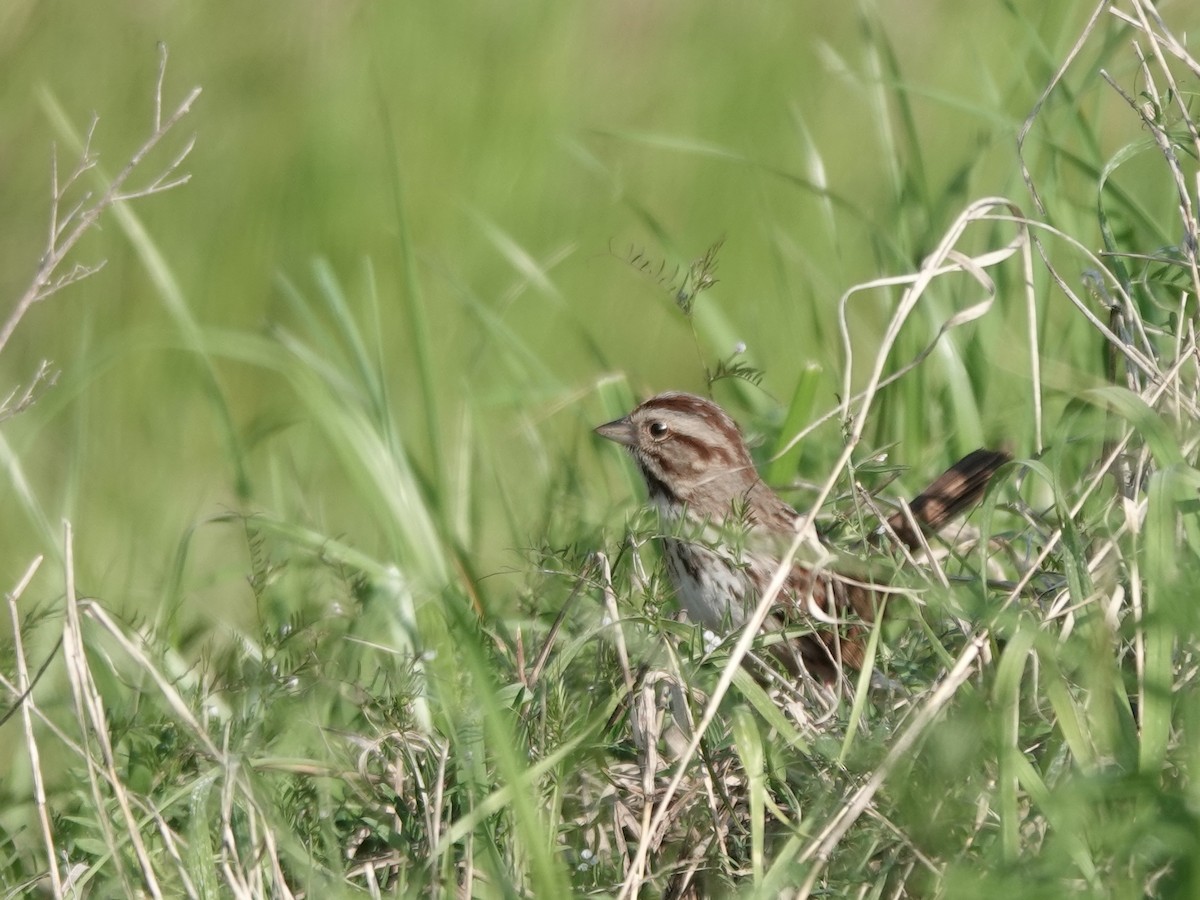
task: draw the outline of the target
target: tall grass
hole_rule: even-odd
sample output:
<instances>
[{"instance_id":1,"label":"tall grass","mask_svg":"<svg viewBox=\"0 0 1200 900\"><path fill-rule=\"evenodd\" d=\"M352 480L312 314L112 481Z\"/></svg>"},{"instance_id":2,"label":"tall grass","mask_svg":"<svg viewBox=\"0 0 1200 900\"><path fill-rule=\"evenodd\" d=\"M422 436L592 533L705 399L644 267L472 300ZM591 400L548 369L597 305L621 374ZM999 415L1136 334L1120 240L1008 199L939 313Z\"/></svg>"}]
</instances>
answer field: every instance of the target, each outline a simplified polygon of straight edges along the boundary
<instances>
[{"instance_id":1,"label":"tall grass","mask_svg":"<svg viewBox=\"0 0 1200 900\"><path fill-rule=\"evenodd\" d=\"M377 71L386 240L368 262L282 266L266 326L206 310L193 261L179 264L161 238L164 210L122 204L108 227L151 279L164 321L130 345L84 343L82 369L21 407L2 446L12 516L42 524L5 553L10 629L0 657L8 770L0 785L0 876L7 896L718 896L1189 896L1200 892L1194 788L1197 522L1196 169L1200 143L1190 102L1200 65L1182 41L1191 13L1138 1L1085 14L991 7L1018 36L1002 83L976 65L987 104L975 108L908 79L912 58L873 5L857 8L858 45L827 38L822 57L870 111L871 202L841 185L846 168L799 105L793 111L797 166L765 158L753 145L641 126L574 132L558 145L635 225L636 240L575 228L534 240L491 206L500 176L464 214L470 237L431 249L421 229L445 229L421 193L411 137ZM876 691L864 675L835 698L757 681L743 663L765 640L749 632L713 646L676 615L633 471L587 430L628 410L646 383L711 390L746 426L765 476L818 521L846 557L884 499L911 495L925 476L980 443L1004 444L1017 455L957 541L921 565L876 558L903 590L893 620L874 629L869 652L896 690ZM81 484L105 467L77 448L65 498L46 476L44 436L81 396L78 430L94 443L105 372L150 346L177 356L191 386L159 451L179 477L154 483L163 507L190 509L184 527L104 532ZM758 214L752 225L701 234L624 167L656 157L702 192L706 173L733 171ZM993 148L943 171L937 126L946 110ZM638 367L604 332L630 310L607 292L639 298L628 346L662 356ZM528 14L526 26L573 41L592 19ZM190 467L201 448L223 483L195 496ZM136 578L109 580L96 547L111 548ZM743 246L766 247L751 299ZM1015 120L1008 98L1032 83L1029 118ZM464 40L481 40L479 23L454 20ZM123 468L124 491L150 474Z\"/></svg>"}]
</instances>

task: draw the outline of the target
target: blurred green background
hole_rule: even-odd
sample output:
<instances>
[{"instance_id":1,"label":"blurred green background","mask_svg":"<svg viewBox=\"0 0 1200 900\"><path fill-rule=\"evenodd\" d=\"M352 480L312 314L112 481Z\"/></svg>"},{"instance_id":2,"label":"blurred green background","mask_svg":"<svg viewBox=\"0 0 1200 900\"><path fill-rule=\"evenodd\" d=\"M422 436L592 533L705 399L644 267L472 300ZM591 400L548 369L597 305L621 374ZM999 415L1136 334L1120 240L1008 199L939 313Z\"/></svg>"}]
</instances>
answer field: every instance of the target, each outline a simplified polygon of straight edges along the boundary
<instances>
[{"instance_id":1,"label":"blurred green background","mask_svg":"<svg viewBox=\"0 0 1200 900\"><path fill-rule=\"evenodd\" d=\"M735 335L766 374L760 395L717 390L737 411L786 403L807 360L824 366L816 408L829 409L840 384L835 300L852 283L913 268L969 199L996 193L1023 199L1014 135L1093 8L1078 2L764 3L320 3L195 4L6 1L0 20L0 298L18 297L43 250L53 142L65 167L75 156L52 110L61 108L78 131L99 115L94 148L111 174L148 135L159 41L168 46L167 106L196 84L204 89L194 111L158 156L164 161L194 132L189 185L134 205L202 329L207 359L196 354L128 236L110 215L74 257L106 268L32 311L0 362L0 385L19 385L47 357L63 375L34 408L3 426L10 474L0 485L2 576L9 586L34 554L55 547L62 517L76 527L80 589L120 609L152 613L179 565L189 621L249 623L244 533L204 521L225 511L267 510L378 553L377 530L288 385L266 367L236 358L234 336L298 327L284 282L308 299L322 295L318 259L368 333L376 334L370 298L376 296L390 404L417 465L448 499L470 498L460 537L480 576L523 567L521 548L553 539L551 507L581 496L583 521L601 522L624 497L610 447L599 453L589 430L605 414L594 389L616 374L637 393L705 387L690 327L660 283L627 261L640 253L669 275L723 236L717 287L698 301L704 355L709 362L733 351L708 335ZM1021 318L1000 304L972 340L977 388L998 416L977 435L937 422L898 456L915 464L1003 432L1027 380L1011 357ZM224 402L247 469L242 491L219 409ZM859 324L865 352L890 306L881 298ZM418 351L428 357L433 395L422 389ZM588 490L560 491L576 474ZM223 402L208 388L210 361Z\"/></svg>"}]
</instances>

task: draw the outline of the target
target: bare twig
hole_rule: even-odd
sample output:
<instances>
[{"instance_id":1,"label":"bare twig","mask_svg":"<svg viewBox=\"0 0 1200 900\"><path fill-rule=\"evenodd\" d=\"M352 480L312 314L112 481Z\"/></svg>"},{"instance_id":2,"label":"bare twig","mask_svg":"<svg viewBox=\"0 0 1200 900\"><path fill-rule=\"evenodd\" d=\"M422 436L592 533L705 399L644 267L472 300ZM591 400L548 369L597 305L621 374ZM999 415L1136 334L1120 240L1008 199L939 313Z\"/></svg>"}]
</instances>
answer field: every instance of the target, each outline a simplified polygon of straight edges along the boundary
<instances>
[{"instance_id":1,"label":"bare twig","mask_svg":"<svg viewBox=\"0 0 1200 900\"><path fill-rule=\"evenodd\" d=\"M56 383L59 372L52 369L49 360L43 360L27 386L14 388L0 403L0 423L18 414L34 404L40 394L39 388L50 388Z\"/></svg>"},{"instance_id":2,"label":"bare twig","mask_svg":"<svg viewBox=\"0 0 1200 900\"><path fill-rule=\"evenodd\" d=\"M57 151L51 150L51 183L52 193L47 242L39 264L28 286L0 327L0 353L4 350L14 331L31 308L74 283L95 274L104 264L75 264L67 273L58 272L71 252L87 232L92 229L105 211L117 204L163 192L186 183L190 176L180 169L194 145L194 136L171 161L143 187L127 187L128 183L149 155L191 109L202 89L195 86L168 116L163 117L162 94L167 56L165 47L160 47L160 61L156 86L153 118L154 130L98 198L86 191L68 208L68 195L84 175L96 167L98 158L91 148L98 120L93 118L86 135L78 162L69 175L60 180Z\"/></svg>"}]
</instances>

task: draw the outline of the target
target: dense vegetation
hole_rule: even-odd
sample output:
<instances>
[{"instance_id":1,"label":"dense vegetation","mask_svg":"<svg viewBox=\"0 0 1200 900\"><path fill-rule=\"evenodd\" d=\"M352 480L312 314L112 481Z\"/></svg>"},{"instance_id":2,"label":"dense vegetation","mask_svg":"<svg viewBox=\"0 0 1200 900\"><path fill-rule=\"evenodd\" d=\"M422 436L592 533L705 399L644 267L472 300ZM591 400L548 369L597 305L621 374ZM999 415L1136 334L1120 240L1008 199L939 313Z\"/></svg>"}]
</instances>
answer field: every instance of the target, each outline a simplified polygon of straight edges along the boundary
<instances>
[{"instance_id":1,"label":"dense vegetation","mask_svg":"<svg viewBox=\"0 0 1200 900\"><path fill-rule=\"evenodd\" d=\"M712 896L1015 897L1200 895L1198 640L1200 367L1196 337L1199 15L1187 5L1044 3L822 4L253 4L229 10L15 0L0 13L0 319L0 488L6 628L0 635L0 880L7 896ZM838 699L768 691L737 663L737 636L713 648L676 616L632 467L590 430L667 387L710 393L745 426L764 476L849 554L877 512L977 445L1004 445L1016 455L956 543L922 565L881 555L906 593L871 645L891 692L857 681Z\"/></svg>"}]
</instances>

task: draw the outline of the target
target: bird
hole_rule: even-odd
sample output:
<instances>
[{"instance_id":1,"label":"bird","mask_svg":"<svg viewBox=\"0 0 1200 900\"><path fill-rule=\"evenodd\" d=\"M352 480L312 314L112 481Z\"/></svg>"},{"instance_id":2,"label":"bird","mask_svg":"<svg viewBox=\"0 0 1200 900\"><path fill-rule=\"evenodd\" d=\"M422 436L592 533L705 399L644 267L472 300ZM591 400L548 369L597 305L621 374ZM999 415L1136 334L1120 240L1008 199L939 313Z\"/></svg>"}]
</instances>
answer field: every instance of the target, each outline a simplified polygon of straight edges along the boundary
<instances>
[{"instance_id":1,"label":"bird","mask_svg":"<svg viewBox=\"0 0 1200 900\"><path fill-rule=\"evenodd\" d=\"M669 579L689 619L721 636L742 627L774 576L802 517L760 478L740 429L717 403L689 392L671 391L649 398L623 417L594 428L597 434L626 448L633 457L660 520L663 554ZM862 670L868 625L875 620L881 600L872 583L798 561L792 563L764 628L776 630L798 622L812 624L812 630L793 639L772 644L772 652L793 675L803 671L828 687L841 679L844 667ZM1012 457L1007 451L980 448L956 462L908 505L919 527L934 531L980 499L995 472ZM915 551L923 542L907 516L899 511L887 519L888 527L902 543Z\"/></svg>"}]
</instances>

